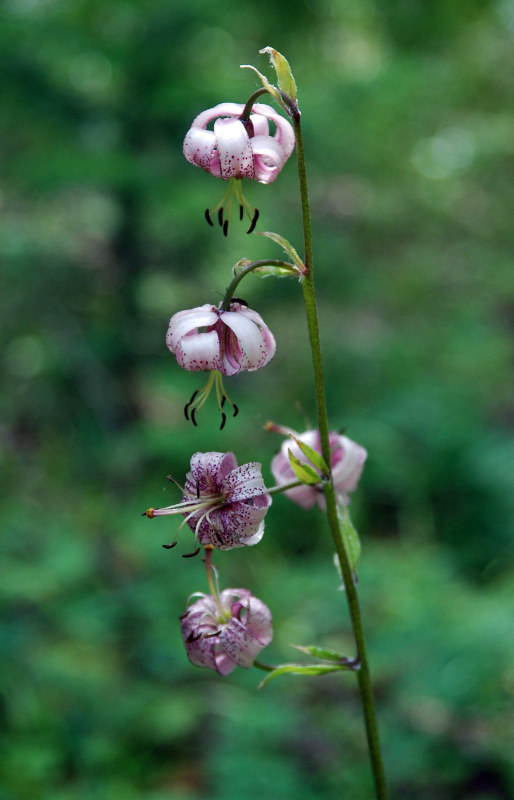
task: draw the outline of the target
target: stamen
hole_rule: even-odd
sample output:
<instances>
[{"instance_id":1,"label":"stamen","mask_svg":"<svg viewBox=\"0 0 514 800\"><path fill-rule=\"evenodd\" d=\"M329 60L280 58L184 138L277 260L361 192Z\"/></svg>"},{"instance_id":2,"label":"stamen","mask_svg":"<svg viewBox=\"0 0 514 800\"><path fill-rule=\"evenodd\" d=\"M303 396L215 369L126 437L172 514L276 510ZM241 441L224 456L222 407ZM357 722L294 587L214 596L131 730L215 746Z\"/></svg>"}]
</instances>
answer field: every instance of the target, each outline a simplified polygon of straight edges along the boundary
<instances>
[{"instance_id":1,"label":"stamen","mask_svg":"<svg viewBox=\"0 0 514 800\"><path fill-rule=\"evenodd\" d=\"M218 212L218 222L220 226L223 226L223 207L221 207Z\"/></svg>"},{"instance_id":2,"label":"stamen","mask_svg":"<svg viewBox=\"0 0 514 800\"><path fill-rule=\"evenodd\" d=\"M195 390L192 395L189 402L185 405L184 409L184 413L187 421L189 421L188 409L191 406L195 399L198 394L199 390Z\"/></svg>"},{"instance_id":3,"label":"stamen","mask_svg":"<svg viewBox=\"0 0 514 800\"><path fill-rule=\"evenodd\" d=\"M220 431L223 430L224 427L226 423L226 415L223 411L221 414L222 418L222 421L220 427Z\"/></svg>"},{"instance_id":4,"label":"stamen","mask_svg":"<svg viewBox=\"0 0 514 800\"><path fill-rule=\"evenodd\" d=\"M200 482L198 479L196 482L196 493L197 499L200 499Z\"/></svg>"},{"instance_id":5,"label":"stamen","mask_svg":"<svg viewBox=\"0 0 514 800\"><path fill-rule=\"evenodd\" d=\"M196 428L197 424L195 417L196 412L196 408L193 408L191 412L191 421Z\"/></svg>"},{"instance_id":6,"label":"stamen","mask_svg":"<svg viewBox=\"0 0 514 800\"><path fill-rule=\"evenodd\" d=\"M191 558L197 556L201 549L202 548L198 547L191 553L187 554L183 554L182 558Z\"/></svg>"},{"instance_id":7,"label":"stamen","mask_svg":"<svg viewBox=\"0 0 514 800\"><path fill-rule=\"evenodd\" d=\"M223 226L223 233L225 237L227 236L228 232L228 224L229 220L228 219L224 221Z\"/></svg>"},{"instance_id":8,"label":"stamen","mask_svg":"<svg viewBox=\"0 0 514 800\"><path fill-rule=\"evenodd\" d=\"M166 549L171 549L175 547L177 543L176 539L169 544L163 544L162 547Z\"/></svg>"},{"instance_id":9,"label":"stamen","mask_svg":"<svg viewBox=\"0 0 514 800\"><path fill-rule=\"evenodd\" d=\"M255 209L253 217L251 223L250 227L247 232L247 234L248 234L252 233L256 226L259 216L259 210Z\"/></svg>"},{"instance_id":10,"label":"stamen","mask_svg":"<svg viewBox=\"0 0 514 800\"><path fill-rule=\"evenodd\" d=\"M206 220L210 226L214 226L214 224L210 216L209 210L208 207L205 211L205 216Z\"/></svg>"},{"instance_id":11,"label":"stamen","mask_svg":"<svg viewBox=\"0 0 514 800\"><path fill-rule=\"evenodd\" d=\"M242 204L240 204L240 221L244 220L243 219L244 212L244 208Z\"/></svg>"},{"instance_id":12,"label":"stamen","mask_svg":"<svg viewBox=\"0 0 514 800\"><path fill-rule=\"evenodd\" d=\"M186 639L187 644L188 643L192 643L196 641L201 638L202 638L202 633L198 633L196 634L192 631Z\"/></svg>"},{"instance_id":13,"label":"stamen","mask_svg":"<svg viewBox=\"0 0 514 800\"><path fill-rule=\"evenodd\" d=\"M233 417L236 417L238 413L239 410L237 405L235 403L231 403L231 406L232 404L234 410L233 415Z\"/></svg>"}]
</instances>

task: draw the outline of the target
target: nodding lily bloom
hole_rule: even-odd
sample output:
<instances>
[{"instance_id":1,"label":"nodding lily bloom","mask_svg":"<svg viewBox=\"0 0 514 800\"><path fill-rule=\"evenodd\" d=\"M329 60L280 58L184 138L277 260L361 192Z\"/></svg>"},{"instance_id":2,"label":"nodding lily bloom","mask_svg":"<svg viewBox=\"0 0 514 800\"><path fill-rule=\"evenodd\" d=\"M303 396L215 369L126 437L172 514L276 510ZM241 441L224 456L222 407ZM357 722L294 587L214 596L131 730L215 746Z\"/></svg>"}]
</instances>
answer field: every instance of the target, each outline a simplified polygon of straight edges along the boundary
<instances>
[{"instance_id":1,"label":"nodding lily bloom","mask_svg":"<svg viewBox=\"0 0 514 800\"><path fill-rule=\"evenodd\" d=\"M226 399L237 415L237 407L230 400L223 387L222 375L231 376L243 370L254 371L268 364L275 354L276 343L273 335L258 313L248 308L244 302L232 300L227 311L210 304L179 312L171 317L165 343L177 359L178 364L188 371L212 371L204 388L196 391L185 408L185 414L196 426L195 413L205 402L214 384L222 419L222 428L227 420L223 408Z\"/></svg>"},{"instance_id":2,"label":"nodding lily bloom","mask_svg":"<svg viewBox=\"0 0 514 800\"><path fill-rule=\"evenodd\" d=\"M337 499L340 504L347 505L349 501L348 493L356 489L368 452L362 447L347 437L332 431L329 435L333 481ZM290 465L288 451L306 464L307 460L296 443L292 439L288 439L283 442L280 450L272 460L271 469L277 484L282 485L292 482L296 477ZM289 498L307 510L316 504L321 510L325 510L326 506L322 483L313 486L303 485L288 490L284 492ZM321 442L318 430L310 430L300 434L280 426L267 425L268 429L286 434L292 433L296 438L321 454Z\"/></svg>"},{"instance_id":3,"label":"nodding lily bloom","mask_svg":"<svg viewBox=\"0 0 514 800\"><path fill-rule=\"evenodd\" d=\"M181 619L182 634L189 660L196 666L212 669L223 675L227 675L237 667L250 668L253 664L257 655L272 640L272 615L263 602L255 597L247 589L225 589L217 596L198 593L192 596L199 598L189 606Z\"/></svg>"},{"instance_id":4,"label":"nodding lily bloom","mask_svg":"<svg viewBox=\"0 0 514 800\"><path fill-rule=\"evenodd\" d=\"M249 233L253 230L259 213L244 199L239 182L244 177L266 184L274 181L294 149L295 137L291 124L270 106L258 103L253 105L249 118L242 119L245 106L241 104L226 102L198 114L184 140L183 151L188 161L215 176L231 182L222 200L214 209L206 211L206 220L212 225L210 214L218 210L218 220L226 236L232 202L235 195L240 207L240 218L245 212L251 220ZM269 131L269 121L276 127L272 136ZM206 127L214 120L213 131Z\"/></svg>"},{"instance_id":5,"label":"nodding lily bloom","mask_svg":"<svg viewBox=\"0 0 514 800\"><path fill-rule=\"evenodd\" d=\"M257 544L262 538L264 531L264 518L272 502L263 480L260 463L254 462L239 466L233 453L210 452L202 453L198 452L191 457L191 469L187 475L183 498L179 504L159 509L150 508L145 512L147 517L152 518L159 516L182 515L186 524L192 529L199 544L224 550Z\"/></svg>"}]
</instances>

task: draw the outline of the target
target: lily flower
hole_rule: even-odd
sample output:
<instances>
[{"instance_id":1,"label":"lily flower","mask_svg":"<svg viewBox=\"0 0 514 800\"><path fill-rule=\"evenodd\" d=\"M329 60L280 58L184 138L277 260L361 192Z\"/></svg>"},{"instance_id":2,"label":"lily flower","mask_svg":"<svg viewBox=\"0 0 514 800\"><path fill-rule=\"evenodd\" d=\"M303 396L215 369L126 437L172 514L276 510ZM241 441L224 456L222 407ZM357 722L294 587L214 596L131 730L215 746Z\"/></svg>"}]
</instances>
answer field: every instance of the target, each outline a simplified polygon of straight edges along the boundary
<instances>
[{"instance_id":1,"label":"lily flower","mask_svg":"<svg viewBox=\"0 0 514 800\"><path fill-rule=\"evenodd\" d=\"M179 365L189 371L212 371L203 390L196 390L185 408L186 419L190 418L196 426L195 412L203 405L214 385L224 428L226 417L222 407L227 400L237 415L237 407L230 400L223 386L222 375L231 376L243 370L254 371L268 364L276 352L276 343L273 335L258 313L247 307L244 301L232 300L228 310L209 304L176 313L171 317L165 342L176 358Z\"/></svg>"},{"instance_id":2,"label":"lily flower","mask_svg":"<svg viewBox=\"0 0 514 800\"><path fill-rule=\"evenodd\" d=\"M332 431L329 436L333 482L338 504L348 505L349 501L348 493L356 489L367 455L367 451L349 438ZM296 477L291 467L288 455L289 451L298 459L306 463L306 458L295 441L289 438L284 441L279 452L274 457L271 464L272 473L278 485L283 485L292 482ZM321 479L319 485L303 485L284 491L285 495L307 510L317 504L322 511L326 506ZM291 434L301 442L306 444L321 454L321 443L319 430L310 430L300 434L289 429L268 424L267 429L287 435Z\"/></svg>"},{"instance_id":3,"label":"lily flower","mask_svg":"<svg viewBox=\"0 0 514 800\"><path fill-rule=\"evenodd\" d=\"M261 465L255 461L238 467L234 453L210 452L198 452L191 457L191 469L187 475L182 501L175 505L159 509L149 508L145 513L148 518L160 516L181 515L195 534L196 541L205 547L209 545L224 550L257 544L262 538L264 531L264 518L272 502L262 478Z\"/></svg>"},{"instance_id":4,"label":"lily flower","mask_svg":"<svg viewBox=\"0 0 514 800\"><path fill-rule=\"evenodd\" d=\"M214 209L206 211L206 219L212 226L211 213L218 211L218 221L226 235L232 202L235 195L240 207L240 218L245 212L252 222L248 233L253 230L257 221L258 213L246 200L241 191L240 180L246 178L266 184L274 181L294 149L295 137L292 125L269 105L255 103L248 118L243 118L245 105L227 102L218 105L199 114L194 120L184 140L183 151L188 161L215 176L231 182L222 200ZM269 129L270 121L276 128L272 136ZM213 131L206 127L214 120Z\"/></svg>"},{"instance_id":5,"label":"lily flower","mask_svg":"<svg viewBox=\"0 0 514 800\"><path fill-rule=\"evenodd\" d=\"M180 619L183 638L189 660L196 666L212 669L222 675L227 675L237 667L250 668L253 664L257 655L272 640L272 616L265 604L245 589L233 589L229 588L214 596L200 593L191 596L199 598L190 605Z\"/></svg>"}]
</instances>

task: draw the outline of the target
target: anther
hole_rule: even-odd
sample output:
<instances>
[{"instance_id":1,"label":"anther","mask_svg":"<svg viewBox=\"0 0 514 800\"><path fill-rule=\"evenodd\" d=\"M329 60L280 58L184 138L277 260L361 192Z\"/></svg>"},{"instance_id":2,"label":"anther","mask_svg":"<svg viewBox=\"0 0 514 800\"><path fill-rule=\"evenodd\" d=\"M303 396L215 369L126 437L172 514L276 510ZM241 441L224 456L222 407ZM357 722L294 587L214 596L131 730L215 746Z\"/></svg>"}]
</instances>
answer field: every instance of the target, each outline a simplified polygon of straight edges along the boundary
<instances>
[{"instance_id":1,"label":"anther","mask_svg":"<svg viewBox=\"0 0 514 800\"><path fill-rule=\"evenodd\" d=\"M236 417L238 413L239 410L237 405L235 404L233 404L233 409L234 409L233 413L233 417Z\"/></svg>"},{"instance_id":2,"label":"anther","mask_svg":"<svg viewBox=\"0 0 514 800\"><path fill-rule=\"evenodd\" d=\"M256 226L259 216L259 210L255 209L254 213L250 227L247 232L247 234L248 234L252 233Z\"/></svg>"},{"instance_id":3,"label":"anther","mask_svg":"<svg viewBox=\"0 0 514 800\"><path fill-rule=\"evenodd\" d=\"M240 205L240 221L244 220L243 219L244 212L244 208L243 205Z\"/></svg>"},{"instance_id":4,"label":"anther","mask_svg":"<svg viewBox=\"0 0 514 800\"><path fill-rule=\"evenodd\" d=\"M220 226L223 226L223 207L221 207L218 212L218 222Z\"/></svg>"},{"instance_id":5,"label":"anther","mask_svg":"<svg viewBox=\"0 0 514 800\"><path fill-rule=\"evenodd\" d=\"M196 482L196 493L197 499L200 499L200 482L198 479Z\"/></svg>"},{"instance_id":6,"label":"anther","mask_svg":"<svg viewBox=\"0 0 514 800\"><path fill-rule=\"evenodd\" d=\"M196 408L193 408L191 412L191 421L196 428L197 424L195 417L196 412Z\"/></svg>"},{"instance_id":7,"label":"anther","mask_svg":"<svg viewBox=\"0 0 514 800\"><path fill-rule=\"evenodd\" d=\"M185 405L184 410L185 417L189 422L189 417L188 410L189 408L192 404L199 391L200 390L195 390L192 395L189 402Z\"/></svg>"},{"instance_id":8,"label":"anther","mask_svg":"<svg viewBox=\"0 0 514 800\"><path fill-rule=\"evenodd\" d=\"M222 398L220 405L220 409L223 409L224 405L226 401L226 397L225 394Z\"/></svg>"},{"instance_id":9,"label":"anther","mask_svg":"<svg viewBox=\"0 0 514 800\"><path fill-rule=\"evenodd\" d=\"M191 558L197 556L201 549L199 546L196 550L191 553L187 554L183 554L182 558Z\"/></svg>"},{"instance_id":10,"label":"anther","mask_svg":"<svg viewBox=\"0 0 514 800\"><path fill-rule=\"evenodd\" d=\"M162 547L166 549L171 549L176 546L177 542L178 541L173 541L172 543L168 544L163 544Z\"/></svg>"},{"instance_id":11,"label":"anther","mask_svg":"<svg viewBox=\"0 0 514 800\"><path fill-rule=\"evenodd\" d=\"M196 633L193 630L186 639L186 642L191 643L196 641L203 636L202 635L201 633L194 634Z\"/></svg>"},{"instance_id":12,"label":"anther","mask_svg":"<svg viewBox=\"0 0 514 800\"><path fill-rule=\"evenodd\" d=\"M206 220L210 226L214 226L214 224L210 216L210 212L208 208L205 211L205 216Z\"/></svg>"},{"instance_id":13,"label":"anther","mask_svg":"<svg viewBox=\"0 0 514 800\"><path fill-rule=\"evenodd\" d=\"M220 427L220 431L223 430L224 427L226 423L226 415L223 411L221 414L222 418L222 421Z\"/></svg>"},{"instance_id":14,"label":"anther","mask_svg":"<svg viewBox=\"0 0 514 800\"><path fill-rule=\"evenodd\" d=\"M225 237L227 236L228 232L228 219L224 221L223 226L223 233Z\"/></svg>"}]
</instances>

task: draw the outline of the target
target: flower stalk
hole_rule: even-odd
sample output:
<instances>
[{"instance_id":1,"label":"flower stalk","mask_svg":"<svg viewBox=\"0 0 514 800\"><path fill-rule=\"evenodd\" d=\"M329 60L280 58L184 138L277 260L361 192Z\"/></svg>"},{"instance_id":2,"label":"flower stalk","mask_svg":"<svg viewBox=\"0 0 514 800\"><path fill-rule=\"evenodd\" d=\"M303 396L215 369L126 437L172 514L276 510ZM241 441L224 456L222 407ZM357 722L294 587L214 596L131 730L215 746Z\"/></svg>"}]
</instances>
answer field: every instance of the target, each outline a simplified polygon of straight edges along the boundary
<instances>
[{"instance_id":1,"label":"flower stalk","mask_svg":"<svg viewBox=\"0 0 514 800\"><path fill-rule=\"evenodd\" d=\"M303 294L313 366L318 425L321 442L321 453L329 468L327 479L323 484L329 525L341 568L360 667L357 673L371 764L374 780L377 800L387 800L387 789L378 731L374 700L358 596L349 559L342 536L337 511L337 503L332 474L327 407L313 270L312 233L304 150L300 116L300 111L291 114L295 133L298 170L303 222L305 270L302 283Z\"/></svg>"}]
</instances>

